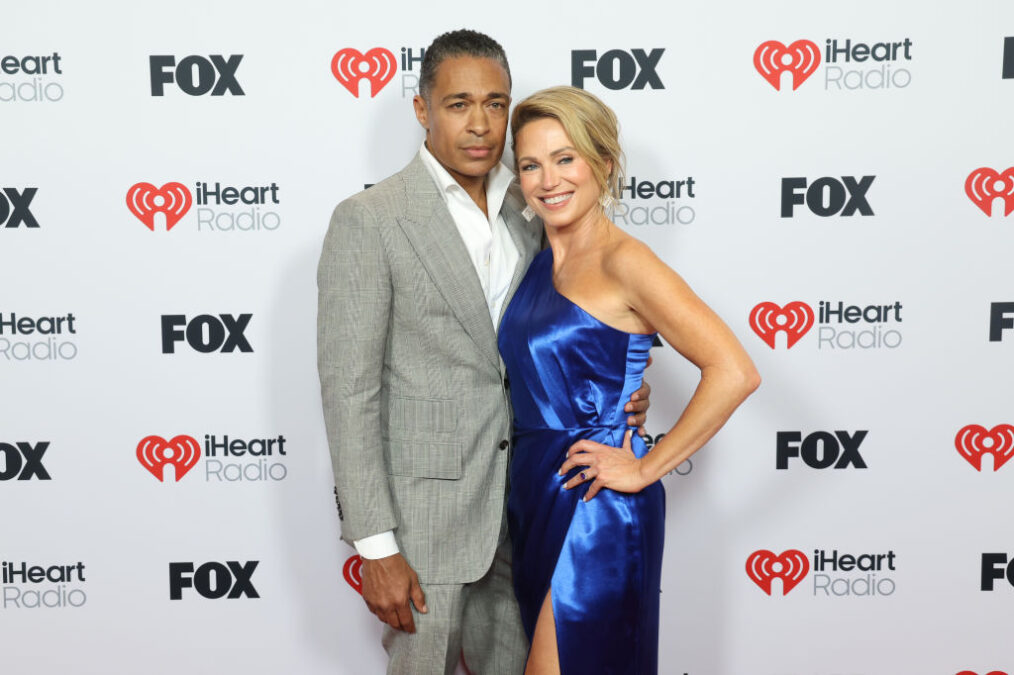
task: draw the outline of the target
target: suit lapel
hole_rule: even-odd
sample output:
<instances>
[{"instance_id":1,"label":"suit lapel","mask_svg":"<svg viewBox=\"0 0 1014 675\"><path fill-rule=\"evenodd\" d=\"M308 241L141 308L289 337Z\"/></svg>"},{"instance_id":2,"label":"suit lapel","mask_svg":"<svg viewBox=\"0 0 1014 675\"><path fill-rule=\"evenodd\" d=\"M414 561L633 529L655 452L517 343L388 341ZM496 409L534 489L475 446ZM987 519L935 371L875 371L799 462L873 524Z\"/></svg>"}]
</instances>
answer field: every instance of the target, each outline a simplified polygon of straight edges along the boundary
<instances>
[{"instance_id":1,"label":"suit lapel","mask_svg":"<svg viewBox=\"0 0 1014 675\"><path fill-rule=\"evenodd\" d=\"M538 247L533 231L537 230L541 233L541 227L533 227L521 214L525 204L515 185L508 192L504 201L504 206L501 213L519 254L518 260L510 283L508 292L502 305L498 322L502 320L505 311L525 274Z\"/></svg>"},{"instance_id":2,"label":"suit lapel","mask_svg":"<svg viewBox=\"0 0 1014 675\"><path fill-rule=\"evenodd\" d=\"M416 157L401 174L406 190L406 208L403 215L397 217L397 222L410 242L427 274L450 307L455 316L483 354L499 369L499 359L496 338L483 291L465 246L442 197L420 158Z\"/></svg>"}]
</instances>

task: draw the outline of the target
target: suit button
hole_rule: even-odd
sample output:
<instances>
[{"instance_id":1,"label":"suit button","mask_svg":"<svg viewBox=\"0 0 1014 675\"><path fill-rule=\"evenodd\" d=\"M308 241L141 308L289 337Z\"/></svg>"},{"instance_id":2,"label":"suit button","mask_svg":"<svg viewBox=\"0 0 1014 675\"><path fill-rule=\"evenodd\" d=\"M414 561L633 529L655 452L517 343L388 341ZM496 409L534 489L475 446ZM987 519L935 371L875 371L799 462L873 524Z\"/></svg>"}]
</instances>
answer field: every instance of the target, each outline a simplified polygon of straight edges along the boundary
<instances>
[{"instance_id":1,"label":"suit button","mask_svg":"<svg viewBox=\"0 0 1014 675\"><path fill-rule=\"evenodd\" d=\"M506 450L509 446L509 442L506 440L502 440L499 445L499 449L502 450Z\"/></svg>"}]
</instances>

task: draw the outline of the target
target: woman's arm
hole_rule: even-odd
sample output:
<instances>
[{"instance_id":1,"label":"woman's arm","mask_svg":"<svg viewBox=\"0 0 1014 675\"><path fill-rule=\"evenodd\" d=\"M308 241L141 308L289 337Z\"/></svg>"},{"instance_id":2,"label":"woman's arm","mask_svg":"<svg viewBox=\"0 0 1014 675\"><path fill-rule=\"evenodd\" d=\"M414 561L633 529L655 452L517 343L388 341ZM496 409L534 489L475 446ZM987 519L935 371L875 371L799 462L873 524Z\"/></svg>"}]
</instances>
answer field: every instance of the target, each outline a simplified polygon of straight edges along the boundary
<instances>
[{"instance_id":1,"label":"woman's arm","mask_svg":"<svg viewBox=\"0 0 1014 675\"><path fill-rule=\"evenodd\" d=\"M614 282L631 310L701 371L701 379L689 403L670 431L639 461L629 449L629 434L620 449L588 441L579 441L570 449L568 459L560 469L563 474L575 466L587 466L583 478L576 476L567 483L568 488L593 480L585 499L590 499L603 487L625 492L636 492L660 479L702 447L724 424L739 405L759 386L760 378L750 358L728 326L696 295L679 275L654 255L647 246L632 238L623 242L604 260L603 271L609 281Z\"/></svg>"}]
</instances>

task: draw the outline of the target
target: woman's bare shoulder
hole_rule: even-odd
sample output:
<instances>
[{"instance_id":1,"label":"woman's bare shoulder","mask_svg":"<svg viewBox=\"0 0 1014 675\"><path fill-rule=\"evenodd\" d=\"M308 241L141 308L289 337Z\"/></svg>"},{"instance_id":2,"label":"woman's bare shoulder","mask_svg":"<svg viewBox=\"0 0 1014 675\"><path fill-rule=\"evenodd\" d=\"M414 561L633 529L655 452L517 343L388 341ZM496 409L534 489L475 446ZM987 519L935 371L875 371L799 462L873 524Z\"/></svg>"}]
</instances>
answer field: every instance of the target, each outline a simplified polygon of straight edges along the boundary
<instances>
[{"instance_id":1,"label":"woman's bare shoulder","mask_svg":"<svg viewBox=\"0 0 1014 675\"><path fill-rule=\"evenodd\" d=\"M651 249L648 245L616 227L617 234L603 258L603 272L609 277L623 283L642 278L646 275L654 276L659 274L674 273Z\"/></svg>"}]
</instances>

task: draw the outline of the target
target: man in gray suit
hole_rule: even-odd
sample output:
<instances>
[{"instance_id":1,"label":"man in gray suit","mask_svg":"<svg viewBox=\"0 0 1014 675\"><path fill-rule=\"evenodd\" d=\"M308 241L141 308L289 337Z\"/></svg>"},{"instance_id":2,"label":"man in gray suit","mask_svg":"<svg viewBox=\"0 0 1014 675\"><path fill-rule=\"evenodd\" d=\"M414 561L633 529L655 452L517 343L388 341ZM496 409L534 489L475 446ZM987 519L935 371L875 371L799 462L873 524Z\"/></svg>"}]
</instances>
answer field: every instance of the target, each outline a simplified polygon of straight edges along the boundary
<instances>
[{"instance_id":1,"label":"man in gray suit","mask_svg":"<svg viewBox=\"0 0 1014 675\"><path fill-rule=\"evenodd\" d=\"M524 203L508 168L499 163L506 136L512 79L501 45L481 33L463 30L440 35L426 51L413 108L427 136L418 154L401 172L340 203L332 215L319 266L318 365L344 539L362 555L363 600L386 626L382 642L390 657L389 674L453 673L460 654L476 675L523 673L527 646L511 584L505 505L511 428L509 385L495 340L499 319L542 241L541 223L523 218ZM640 422L648 401L644 390L628 406Z\"/></svg>"}]
</instances>

